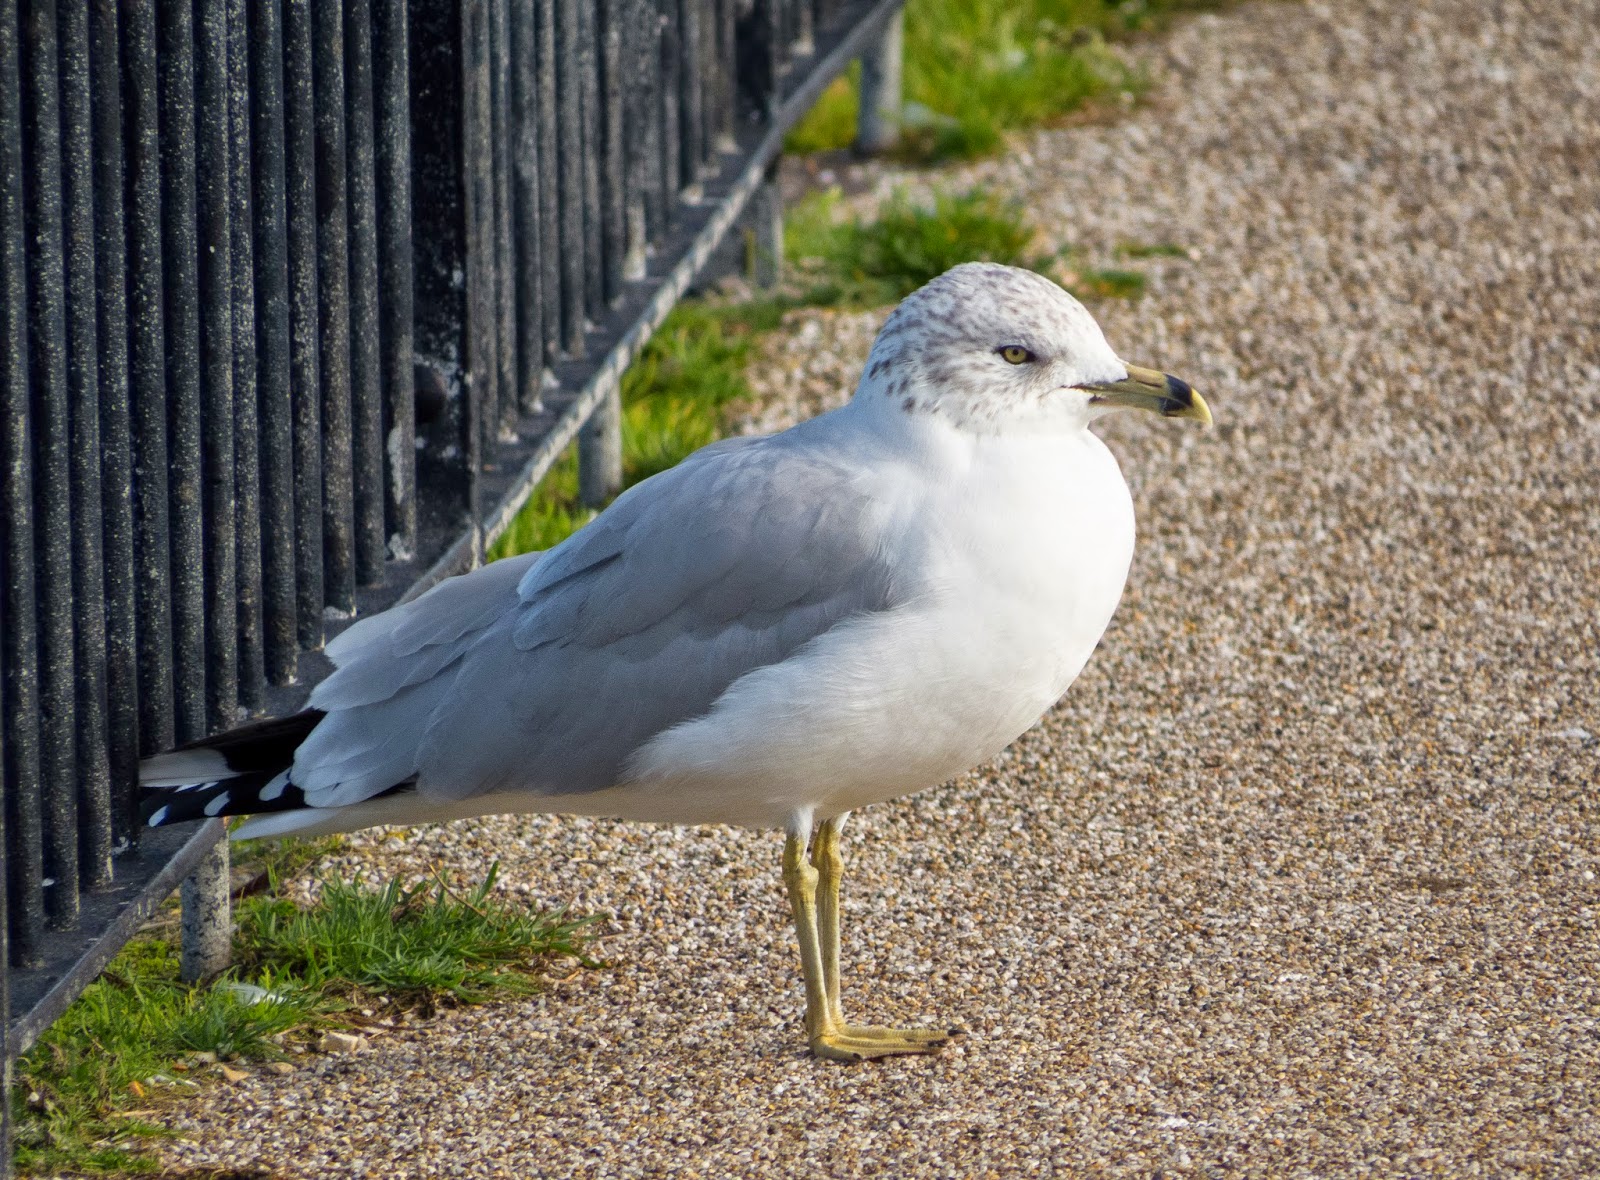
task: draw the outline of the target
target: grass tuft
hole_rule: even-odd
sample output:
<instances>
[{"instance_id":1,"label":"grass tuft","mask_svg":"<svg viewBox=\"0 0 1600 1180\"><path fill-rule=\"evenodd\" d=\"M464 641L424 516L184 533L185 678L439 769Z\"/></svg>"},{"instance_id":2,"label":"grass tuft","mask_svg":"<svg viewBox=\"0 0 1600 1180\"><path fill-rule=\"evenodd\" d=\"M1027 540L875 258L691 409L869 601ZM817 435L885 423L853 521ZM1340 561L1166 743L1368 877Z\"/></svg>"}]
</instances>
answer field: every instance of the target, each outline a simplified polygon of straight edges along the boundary
<instances>
[{"instance_id":1,"label":"grass tuft","mask_svg":"<svg viewBox=\"0 0 1600 1180\"><path fill-rule=\"evenodd\" d=\"M493 896L494 870L480 885L459 893L443 879L408 888L394 882L378 890L332 880L324 883L318 903L302 910L283 898L248 898L239 905L235 968L216 981L196 986L180 982L178 949L166 938L139 938L130 944L20 1061L12 1099L17 1129L17 1165L22 1174L132 1174L157 1170L143 1145L168 1132L148 1118L215 1076L216 1063L281 1059L285 1046L332 1022L357 1002L427 1010L440 1002L465 1003L532 991L542 966L551 956L583 957L583 924L558 913L530 913ZM278 860L289 865L301 859L290 844Z\"/></svg>"},{"instance_id":2,"label":"grass tuft","mask_svg":"<svg viewBox=\"0 0 1600 1180\"><path fill-rule=\"evenodd\" d=\"M908 294L954 266L964 262L983 261L1038 268L1049 261L1029 254L1033 233L1024 225L1018 208L981 191L960 195L938 195L931 209L913 203L901 193L883 204L875 221L858 223L841 235L834 261L854 278L876 286L877 302L891 302Z\"/></svg>"},{"instance_id":3,"label":"grass tuft","mask_svg":"<svg viewBox=\"0 0 1600 1180\"><path fill-rule=\"evenodd\" d=\"M482 883L464 893L455 891L444 876L408 888L394 880L377 889L336 880L325 882L317 905L303 909L282 897L247 899L239 909L241 967L247 972L295 982L324 996L361 995L380 997L398 1008L429 1007L441 999L473 1004L497 995L523 994L536 988L539 969L552 956L582 957L581 932L585 922L566 919L562 913L527 912L505 906L490 897L497 874L497 865Z\"/></svg>"}]
</instances>

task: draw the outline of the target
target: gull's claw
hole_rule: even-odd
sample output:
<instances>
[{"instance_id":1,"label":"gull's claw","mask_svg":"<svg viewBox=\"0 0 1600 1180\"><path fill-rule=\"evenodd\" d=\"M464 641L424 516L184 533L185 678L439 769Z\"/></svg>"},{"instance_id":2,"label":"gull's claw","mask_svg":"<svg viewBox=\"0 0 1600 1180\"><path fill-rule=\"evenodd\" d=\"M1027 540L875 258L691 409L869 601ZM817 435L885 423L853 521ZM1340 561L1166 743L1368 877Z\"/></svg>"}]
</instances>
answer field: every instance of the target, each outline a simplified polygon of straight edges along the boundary
<instances>
[{"instance_id":1,"label":"gull's claw","mask_svg":"<svg viewBox=\"0 0 1600 1180\"><path fill-rule=\"evenodd\" d=\"M817 1034L810 1038L810 1049L814 1056L831 1060L852 1061L872 1060L890 1056L909 1055L924 1055L937 1053L951 1039L952 1031L940 1029L894 1029L876 1026L862 1026L844 1025L836 1031Z\"/></svg>"}]
</instances>

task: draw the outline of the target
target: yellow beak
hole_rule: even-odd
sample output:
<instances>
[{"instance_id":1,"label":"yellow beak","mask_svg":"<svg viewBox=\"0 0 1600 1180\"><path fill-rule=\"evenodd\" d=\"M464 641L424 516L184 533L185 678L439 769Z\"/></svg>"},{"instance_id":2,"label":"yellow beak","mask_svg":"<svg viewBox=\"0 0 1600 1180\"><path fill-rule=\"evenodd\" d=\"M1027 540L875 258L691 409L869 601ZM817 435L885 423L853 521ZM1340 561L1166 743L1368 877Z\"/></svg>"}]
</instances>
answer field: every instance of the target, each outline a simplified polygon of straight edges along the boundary
<instances>
[{"instance_id":1,"label":"yellow beak","mask_svg":"<svg viewBox=\"0 0 1600 1180\"><path fill-rule=\"evenodd\" d=\"M1127 379L1110 383L1086 385L1080 387L1094 394L1092 401L1130 407L1158 413L1165 417L1187 418L1196 420L1209 427L1213 420L1207 403L1188 383L1177 377L1155 370L1129 365Z\"/></svg>"}]
</instances>

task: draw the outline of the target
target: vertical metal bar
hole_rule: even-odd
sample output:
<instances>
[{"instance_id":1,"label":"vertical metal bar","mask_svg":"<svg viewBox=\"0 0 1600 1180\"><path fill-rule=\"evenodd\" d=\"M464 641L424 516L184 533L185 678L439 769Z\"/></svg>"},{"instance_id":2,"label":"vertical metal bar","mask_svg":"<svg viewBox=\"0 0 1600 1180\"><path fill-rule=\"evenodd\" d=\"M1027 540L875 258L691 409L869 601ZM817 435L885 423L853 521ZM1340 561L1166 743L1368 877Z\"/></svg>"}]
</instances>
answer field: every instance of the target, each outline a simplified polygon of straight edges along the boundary
<instances>
[{"instance_id":1,"label":"vertical metal bar","mask_svg":"<svg viewBox=\"0 0 1600 1180\"><path fill-rule=\"evenodd\" d=\"M180 891L182 908L180 962L180 978L185 982L194 983L214 976L227 968L231 958L231 902L229 884L229 846L227 838L218 840L182 884Z\"/></svg>"},{"instance_id":2,"label":"vertical metal bar","mask_svg":"<svg viewBox=\"0 0 1600 1180\"><path fill-rule=\"evenodd\" d=\"M283 9L285 162L290 346L290 387L293 400L294 483L298 638L302 649L320 649L323 634L324 570L321 387L318 324L319 283L318 268L316 133L311 0L285 0Z\"/></svg>"},{"instance_id":3,"label":"vertical metal bar","mask_svg":"<svg viewBox=\"0 0 1600 1180\"><path fill-rule=\"evenodd\" d=\"M318 319L321 349L324 612L347 618L355 608L354 528L351 400L350 287L343 4L331 0L312 4L315 123L315 169L317 198Z\"/></svg>"},{"instance_id":4,"label":"vertical metal bar","mask_svg":"<svg viewBox=\"0 0 1600 1180\"><path fill-rule=\"evenodd\" d=\"M74 717L75 709L70 412L67 388L57 23L53 3L31 3L23 24L24 107L29 116L24 140L26 217L31 254L29 272L31 412L35 453L35 550L39 634L40 766L44 796L47 876L54 882L46 896L52 926L68 929L76 920L78 907L78 848Z\"/></svg>"},{"instance_id":5,"label":"vertical metal bar","mask_svg":"<svg viewBox=\"0 0 1600 1180\"><path fill-rule=\"evenodd\" d=\"M584 504L591 507L602 507L621 490L623 477L621 426L622 418L620 387L615 384L580 430L578 442L580 497Z\"/></svg>"},{"instance_id":6,"label":"vertical metal bar","mask_svg":"<svg viewBox=\"0 0 1600 1180\"><path fill-rule=\"evenodd\" d=\"M556 7L557 27L557 125L558 133L557 164L559 172L562 347L569 356L576 358L584 356L585 270L583 207L583 153L580 6L590 0L558 0Z\"/></svg>"},{"instance_id":7,"label":"vertical metal bar","mask_svg":"<svg viewBox=\"0 0 1600 1180\"><path fill-rule=\"evenodd\" d=\"M159 113L155 0L126 0L122 25L125 73L126 157L129 359L132 400L132 452L135 540L138 676L137 698L141 753L151 753L171 746L174 737L173 658L170 525L167 486L168 468L163 226L160 186Z\"/></svg>"},{"instance_id":8,"label":"vertical metal bar","mask_svg":"<svg viewBox=\"0 0 1600 1180\"><path fill-rule=\"evenodd\" d=\"M627 197L624 158L623 96L628 84L622 73L622 23L625 7L624 0L600 0L600 94L602 98L600 190L601 226L600 240L603 263L602 291L605 304L614 304L621 296L626 245L625 206Z\"/></svg>"},{"instance_id":9,"label":"vertical metal bar","mask_svg":"<svg viewBox=\"0 0 1600 1180\"><path fill-rule=\"evenodd\" d=\"M811 55L815 50L815 43L814 39L815 21L814 0L793 0L795 7L795 39L792 51L797 54Z\"/></svg>"},{"instance_id":10,"label":"vertical metal bar","mask_svg":"<svg viewBox=\"0 0 1600 1180\"><path fill-rule=\"evenodd\" d=\"M229 134L227 0L198 0L196 11L195 90L196 138L196 224L199 285L204 537L207 731L230 727L238 715L237 635L238 631L237 558L235 499L233 372L233 285Z\"/></svg>"},{"instance_id":11,"label":"vertical metal bar","mask_svg":"<svg viewBox=\"0 0 1600 1180\"><path fill-rule=\"evenodd\" d=\"M94 126L91 106L89 13L86 4L68 4L61 10L60 34L63 224L67 288L68 387L71 405L72 550L76 689L75 720L80 884L89 891L105 888L111 880L111 802L106 728L107 694L101 467L100 392L92 148Z\"/></svg>"},{"instance_id":12,"label":"vertical metal bar","mask_svg":"<svg viewBox=\"0 0 1600 1180\"><path fill-rule=\"evenodd\" d=\"M536 73L537 84L539 196L539 222L541 239L540 278L543 325L543 350L539 361L543 367L561 347L563 310L561 253L564 245L561 229L560 178L560 139L558 129L556 0L533 0L535 7L538 63Z\"/></svg>"},{"instance_id":13,"label":"vertical metal bar","mask_svg":"<svg viewBox=\"0 0 1600 1180\"><path fill-rule=\"evenodd\" d=\"M777 44L780 34L778 0L751 0L752 6L746 23L747 35L744 39L741 70L749 96L769 117L776 109L779 70Z\"/></svg>"},{"instance_id":14,"label":"vertical metal bar","mask_svg":"<svg viewBox=\"0 0 1600 1180\"><path fill-rule=\"evenodd\" d=\"M544 309L541 282L543 267L540 216L540 185L541 163L538 128L541 113L538 95L536 23L538 0L510 0L509 39L512 108L511 166L513 225L516 242L514 276L516 328L517 402L523 414L540 411L544 363Z\"/></svg>"},{"instance_id":15,"label":"vertical metal bar","mask_svg":"<svg viewBox=\"0 0 1600 1180\"><path fill-rule=\"evenodd\" d=\"M5 708L0 715L6 809L10 960L21 967L38 962L38 938L44 924L43 849L38 739L37 622L35 596L32 455L29 421L29 395L21 92L19 30L15 3L7 0L0 12L0 333L0 524L0 552L0 652Z\"/></svg>"},{"instance_id":16,"label":"vertical metal bar","mask_svg":"<svg viewBox=\"0 0 1600 1180\"><path fill-rule=\"evenodd\" d=\"M474 481L488 449L498 437L501 417L501 392L499 354L499 300L496 219L497 196L494 58L495 0L481 0L463 9L466 18L463 35L470 43L463 48L464 80L471 93L464 96L464 127L463 182L468 191L468 330L475 356L470 383L471 404L481 429L473 441L481 450L472 468Z\"/></svg>"},{"instance_id":17,"label":"vertical metal bar","mask_svg":"<svg viewBox=\"0 0 1600 1180\"><path fill-rule=\"evenodd\" d=\"M376 151L374 139L372 17L370 0L345 0L346 124L348 134L350 347L356 579L369 586L382 578L384 566L383 406L380 351Z\"/></svg>"},{"instance_id":18,"label":"vertical metal bar","mask_svg":"<svg viewBox=\"0 0 1600 1180\"><path fill-rule=\"evenodd\" d=\"M234 518L236 535L236 637L238 657L237 706L248 714L260 713L266 705L263 639L262 572L262 509L260 493L261 415L257 391L258 370L250 122L250 75L247 0L226 0L228 95L228 190L230 235L233 389Z\"/></svg>"},{"instance_id":19,"label":"vertical metal bar","mask_svg":"<svg viewBox=\"0 0 1600 1180\"><path fill-rule=\"evenodd\" d=\"M497 371L495 344L495 304L491 252L493 248L493 153L489 141L492 125L490 10L488 0L461 0L461 178L466 245L465 285L466 303L466 362L464 435L467 464L469 522L474 534L473 561L480 559L478 486L486 442L491 441L495 422L493 392Z\"/></svg>"},{"instance_id":20,"label":"vertical metal bar","mask_svg":"<svg viewBox=\"0 0 1600 1180\"><path fill-rule=\"evenodd\" d=\"M91 4L91 101L94 123L93 151L100 400L102 510L106 648L105 670L113 851L134 840L134 790L139 752L138 665L136 626L134 482L128 356L127 283L127 243L124 227L123 109L117 5L109 2Z\"/></svg>"},{"instance_id":21,"label":"vertical metal bar","mask_svg":"<svg viewBox=\"0 0 1600 1180\"><path fill-rule=\"evenodd\" d=\"M626 184L624 278L629 280L642 279L646 274L648 244L650 237L653 176L660 159L651 132L655 109L653 82L656 65L655 41L657 30L652 0L622 0L624 29L623 68L631 83L624 90L624 117L623 122Z\"/></svg>"},{"instance_id":22,"label":"vertical metal bar","mask_svg":"<svg viewBox=\"0 0 1600 1180\"><path fill-rule=\"evenodd\" d=\"M697 70L701 77L702 96L699 129L701 144L700 166L702 178L709 178L719 171L716 145L721 82L720 75L718 8L716 0L692 0L698 12Z\"/></svg>"},{"instance_id":23,"label":"vertical metal bar","mask_svg":"<svg viewBox=\"0 0 1600 1180\"><path fill-rule=\"evenodd\" d=\"M598 320L606 308L603 290L603 231L601 223L599 178L602 153L598 37L597 0L581 0L577 5L579 20L579 69L582 134L583 233L584 249L584 307L590 320Z\"/></svg>"},{"instance_id":24,"label":"vertical metal bar","mask_svg":"<svg viewBox=\"0 0 1600 1180\"><path fill-rule=\"evenodd\" d=\"M754 286L764 289L775 287L782 276L783 228L783 212L781 190L774 167L769 168L762 182L752 195L750 202L748 264L749 277Z\"/></svg>"},{"instance_id":25,"label":"vertical metal bar","mask_svg":"<svg viewBox=\"0 0 1600 1180\"><path fill-rule=\"evenodd\" d=\"M879 37L861 57L860 97L856 148L859 152L874 153L889 150L898 141L901 116L904 12L901 8L890 18Z\"/></svg>"},{"instance_id":26,"label":"vertical metal bar","mask_svg":"<svg viewBox=\"0 0 1600 1180\"><path fill-rule=\"evenodd\" d=\"M296 548L301 527L296 520L297 473L295 429L296 400L291 392L289 237L285 167L285 53L281 6L278 0L248 0L251 88L251 144L254 207L253 248L258 360L256 379L260 427L263 653L267 680L276 685L288 684L296 677L299 632L297 617ZM315 389L314 348L311 387ZM311 287L315 286L313 257ZM314 544L320 554L320 535Z\"/></svg>"},{"instance_id":27,"label":"vertical metal bar","mask_svg":"<svg viewBox=\"0 0 1600 1180\"><path fill-rule=\"evenodd\" d=\"M680 76L680 143L680 185L697 194L703 162L703 78L700 66L700 9L698 0L679 0L678 17Z\"/></svg>"},{"instance_id":28,"label":"vertical metal bar","mask_svg":"<svg viewBox=\"0 0 1600 1180\"><path fill-rule=\"evenodd\" d=\"M197 258L193 0L162 0L158 19L163 255L165 273L171 545L176 736L181 743L206 733L205 601L199 328L199 284Z\"/></svg>"},{"instance_id":29,"label":"vertical metal bar","mask_svg":"<svg viewBox=\"0 0 1600 1180\"><path fill-rule=\"evenodd\" d=\"M715 147L718 152L731 153L737 150L735 135L738 102L737 67L736 0L715 0L716 18L716 52L720 63L718 76L719 86L715 117Z\"/></svg>"},{"instance_id":30,"label":"vertical metal bar","mask_svg":"<svg viewBox=\"0 0 1600 1180\"><path fill-rule=\"evenodd\" d=\"M445 376L446 397L431 421L418 431L421 442L416 451L418 495L427 494L431 516L435 511L447 519L471 519L475 475L467 463L474 446L469 428L471 351L465 330L469 322L464 278L470 255L464 169L466 92L463 41L465 21L460 0L408 7L408 86L411 94L410 117L413 236L414 331L418 356L414 372L424 379ZM416 378L407 387L416 390Z\"/></svg>"},{"instance_id":31,"label":"vertical metal bar","mask_svg":"<svg viewBox=\"0 0 1600 1180\"><path fill-rule=\"evenodd\" d=\"M498 428L503 431L514 430L520 407L517 387L519 370L516 295L516 276L519 268L512 210L512 151L515 133L511 86L511 51L510 0L490 0L490 46L491 138L493 193L493 250L496 338Z\"/></svg>"},{"instance_id":32,"label":"vertical metal bar","mask_svg":"<svg viewBox=\"0 0 1600 1180\"><path fill-rule=\"evenodd\" d=\"M417 510L416 494L412 220L408 30L406 0L374 0L378 230L382 383L385 402L385 519L390 557L408 561L416 551Z\"/></svg>"},{"instance_id":33,"label":"vertical metal bar","mask_svg":"<svg viewBox=\"0 0 1600 1180\"><path fill-rule=\"evenodd\" d=\"M657 0L661 15L660 72L658 96L660 105L662 189L661 199L666 219L669 224L675 219L676 207L683 181L680 105L682 91L680 43L681 33L678 17L678 0Z\"/></svg>"},{"instance_id":34,"label":"vertical metal bar","mask_svg":"<svg viewBox=\"0 0 1600 1180\"><path fill-rule=\"evenodd\" d=\"M664 153L662 145L663 127L661 94L662 80L662 32L657 0L633 0L636 16L641 32L636 48L636 67L641 82L634 96L638 105L634 117L639 136L640 168L646 240L658 242L665 233L670 214L670 189L663 172Z\"/></svg>"}]
</instances>

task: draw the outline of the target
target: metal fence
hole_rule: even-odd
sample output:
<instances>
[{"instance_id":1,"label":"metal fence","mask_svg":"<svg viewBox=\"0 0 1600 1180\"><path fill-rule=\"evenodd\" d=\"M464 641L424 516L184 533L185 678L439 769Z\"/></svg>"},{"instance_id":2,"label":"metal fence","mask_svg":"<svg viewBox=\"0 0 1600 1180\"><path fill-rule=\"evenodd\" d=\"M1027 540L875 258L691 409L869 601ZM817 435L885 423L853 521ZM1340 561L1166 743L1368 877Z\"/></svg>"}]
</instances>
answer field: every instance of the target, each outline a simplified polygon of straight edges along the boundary
<instances>
[{"instance_id":1,"label":"metal fence","mask_svg":"<svg viewBox=\"0 0 1600 1180\"><path fill-rule=\"evenodd\" d=\"M219 887L220 823L140 833L132 798L139 756L267 712L292 711L329 668L320 647L353 617L387 607L476 562L563 450L578 440L584 497L597 502L620 484L620 374L756 193L766 194L767 251L774 251L770 169L786 131L853 57L866 55L863 142L881 142L895 95L899 0L103 0L88 3L0 0L0 740L4 872L0 874L0 998L7 1069L180 882L189 908Z\"/></svg>"}]
</instances>

